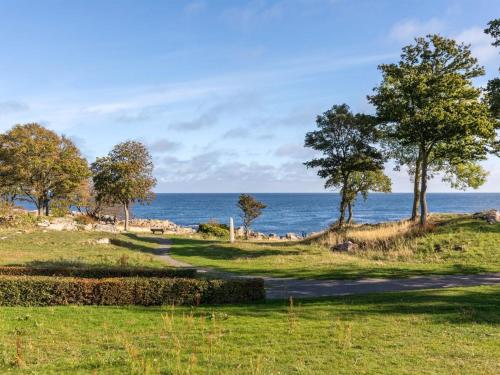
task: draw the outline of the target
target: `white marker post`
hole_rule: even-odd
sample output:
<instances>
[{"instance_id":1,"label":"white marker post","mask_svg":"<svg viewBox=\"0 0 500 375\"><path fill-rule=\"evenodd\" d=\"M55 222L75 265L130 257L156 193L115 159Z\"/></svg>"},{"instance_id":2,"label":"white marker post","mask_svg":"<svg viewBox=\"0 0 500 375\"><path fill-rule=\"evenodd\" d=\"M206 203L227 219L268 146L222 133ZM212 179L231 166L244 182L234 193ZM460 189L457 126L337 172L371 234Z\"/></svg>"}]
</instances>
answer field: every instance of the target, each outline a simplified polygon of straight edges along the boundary
<instances>
[{"instance_id":1,"label":"white marker post","mask_svg":"<svg viewBox=\"0 0 500 375\"><path fill-rule=\"evenodd\" d=\"M230 243L234 243L235 239L234 226L234 222L232 217L230 217L229 225L230 227Z\"/></svg>"}]
</instances>

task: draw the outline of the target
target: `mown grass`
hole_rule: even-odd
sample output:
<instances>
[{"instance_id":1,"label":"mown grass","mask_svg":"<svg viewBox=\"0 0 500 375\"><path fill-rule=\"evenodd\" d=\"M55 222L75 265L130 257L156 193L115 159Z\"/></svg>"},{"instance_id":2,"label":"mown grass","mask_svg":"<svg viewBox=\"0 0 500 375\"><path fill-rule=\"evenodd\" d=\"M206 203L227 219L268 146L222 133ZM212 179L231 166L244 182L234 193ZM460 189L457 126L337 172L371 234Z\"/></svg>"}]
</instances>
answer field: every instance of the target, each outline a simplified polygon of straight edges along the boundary
<instances>
[{"instance_id":1,"label":"mown grass","mask_svg":"<svg viewBox=\"0 0 500 375\"><path fill-rule=\"evenodd\" d=\"M41 308L0 308L0 373L88 374L390 374L500 374L500 287L496 286L344 297L335 299L286 302L270 302L253 305L195 308L88 307L78 306Z\"/></svg>"},{"instance_id":2,"label":"mown grass","mask_svg":"<svg viewBox=\"0 0 500 375\"><path fill-rule=\"evenodd\" d=\"M165 263L155 258L158 245L156 238L146 237L142 238L134 235L89 232L51 231L34 230L22 231L13 229L0 231L0 265L64 266L132 266L165 267ZM95 240L109 237L111 244L96 244Z\"/></svg>"},{"instance_id":3,"label":"mown grass","mask_svg":"<svg viewBox=\"0 0 500 375\"><path fill-rule=\"evenodd\" d=\"M400 230L393 230L397 240L376 238L357 228L357 237L373 240L374 246L369 245L352 253L340 253L331 251L319 241L310 243L268 242L248 242L242 241L230 244L226 241L211 241L199 239L175 238L171 253L175 258L194 265L208 267L221 271L245 274L300 278L346 279L369 277L396 278L420 275L437 274L452 274L494 272L500 272L500 224L488 224L484 221L463 217L457 217L437 224L431 232L418 236L405 237L401 235ZM391 230L383 230L385 234Z\"/></svg>"}]
</instances>

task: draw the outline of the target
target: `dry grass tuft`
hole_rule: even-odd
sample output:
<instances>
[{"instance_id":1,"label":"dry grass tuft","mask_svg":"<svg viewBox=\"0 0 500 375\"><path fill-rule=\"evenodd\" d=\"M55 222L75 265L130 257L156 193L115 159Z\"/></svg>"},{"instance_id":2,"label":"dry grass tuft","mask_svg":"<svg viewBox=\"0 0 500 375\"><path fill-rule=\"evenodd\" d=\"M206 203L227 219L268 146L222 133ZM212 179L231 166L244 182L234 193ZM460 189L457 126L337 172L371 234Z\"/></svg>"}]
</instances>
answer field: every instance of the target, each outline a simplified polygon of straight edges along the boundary
<instances>
[{"instance_id":1,"label":"dry grass tuft","mask_svg":"<svg viewBox=\"0 0 500 375\"><path fill-rule=\"evenodd\" d=\"M385 259L389 258L400 259L404 259L410 257L414 254L415 247L415 243L414 239L432 231L435 225L431 224L425 229L421 228L418 224L408 220L376 224L352 225L346 226L342 228L333 227L329 230L306 240L310 243L317 244L324 247L331 248L337 245L350 241L356 244L356 253L376 259Z\"/></svg>"}]
</instances>

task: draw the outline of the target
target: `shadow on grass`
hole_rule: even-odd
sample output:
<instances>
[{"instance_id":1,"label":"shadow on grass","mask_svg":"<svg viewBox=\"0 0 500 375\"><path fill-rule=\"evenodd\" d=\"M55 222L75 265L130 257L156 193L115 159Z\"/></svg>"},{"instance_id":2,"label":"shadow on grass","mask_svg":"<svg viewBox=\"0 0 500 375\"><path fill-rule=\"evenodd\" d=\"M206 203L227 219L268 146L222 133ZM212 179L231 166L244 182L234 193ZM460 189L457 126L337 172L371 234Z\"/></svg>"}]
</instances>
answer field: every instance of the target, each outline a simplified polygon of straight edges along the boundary
<instances>
[{"instance_id":1,"label":"shadow on grass","mask_svg":"<svg viewBox=\"0 0 500 375\"><path fill-rule=\"evenodd\" d=\"M223 245L222 247L220 242L216 241L192 239L179 238L174 240L174 245L171 250L171 255L179 255L185 257L201 257L212 260L231 260L255 258L276 255L286 256L289 255L297 255L301 252L297 250L278 250L270 248L277 245L273 242L271 247L267 242L258 243L258 247L267 247L259 250L246 250L233 246Z\"/></svg>"},{"instance_id":2,"label":"shadow on grass","mask_svg":"<svg viewBox=\"0 0 500 375\"><path fill-rule=\"evenodd\" d=\"M454 324L458 325L475 324L500 325L500 286L456 288L451 289L398 292L393 292L314 299L294 299L294 313L299 324L301 320L317 321L319 319L329 319L333 322L337 320L346 322L351 321L366 321L371 318L379 320L388 318L391 325L399 320L422 316L425 320L416 321L412 324L428 325L428 321L437 324ZM203 316L215 310L225 311L230 317L247 317L271 319L275 319L277 323L286 321L289 317L289 302L276 300L253 303L218 306L211 305L188 308L197 316ZM185 308L157 307L151 307L129 306L128 309L154 314L167 310L174 311L180 315L185 314ZM121 309L124 307L106 307L106 309Z\"/></svg>"}]
</instances>

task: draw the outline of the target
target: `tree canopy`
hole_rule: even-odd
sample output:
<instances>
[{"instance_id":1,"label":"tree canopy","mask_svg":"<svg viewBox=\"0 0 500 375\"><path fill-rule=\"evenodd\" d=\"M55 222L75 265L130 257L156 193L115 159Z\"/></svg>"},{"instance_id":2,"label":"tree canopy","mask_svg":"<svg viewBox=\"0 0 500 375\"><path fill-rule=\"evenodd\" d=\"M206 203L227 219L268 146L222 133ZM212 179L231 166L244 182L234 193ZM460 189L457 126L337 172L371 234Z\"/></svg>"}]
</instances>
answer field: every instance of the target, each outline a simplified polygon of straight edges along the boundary
<instances>
[{"instance_id":1,"label":"tree canopy","mask_svg":"<svg viewBox=\"0 0 500 375\"><path fill-rule=\"evenodd\" d=\"M153 162L148 150L142 143L135 141L126 141L115 146L107 156L99 158L98 157L91 167L93 174L93 182L94 188L97 194L97 200L109 204L114 204L118 203L124 206L125 218L125 230L128 230L129 214L130 205L137 202L142 204L151 201L154 195L151 189L156 185L156 179L152 176L153 168Z\"/></svg>"},{"instance_id":2,"label":"tree canopy","mask_svg":"<svg viewBox=\"0 0 500 375\"><path fill-rule=\"evenodd\" d=\"M36 123L30 123L23 125L17 125L0 137L0 172L12 192L18 193L35 204L40 215L44 208L47 216L49 212L49 201L55 198L64 198L75 190L90 175L87 162L81 155L79 150L72 141L64 136L60 136Z\"/></svg>"},{"instance_id":3,"label":"tree canopy","mask_svg":"<svg viewBox=\"0 0 500 375\"><path fill-rule=\"evenodd\" d=\"M311 160L304 163L308 168L318 168L317 175L326 180L324 188L339 188L341 195L339 225L343 225L345 221L345 210L349 207L352 218L352 205L358 193L366 194L370 190L376 189L381 177L384 161L384 156L374 145L378 138L374 117L363 114L353 114L347 104L335 105L321 115L317 116L316 123L318 130L307 133L305 139L305 146L321 152L323 156ZM369 172L375 172L376 175L368 176Z\"/></svg>"}]
</instances>

